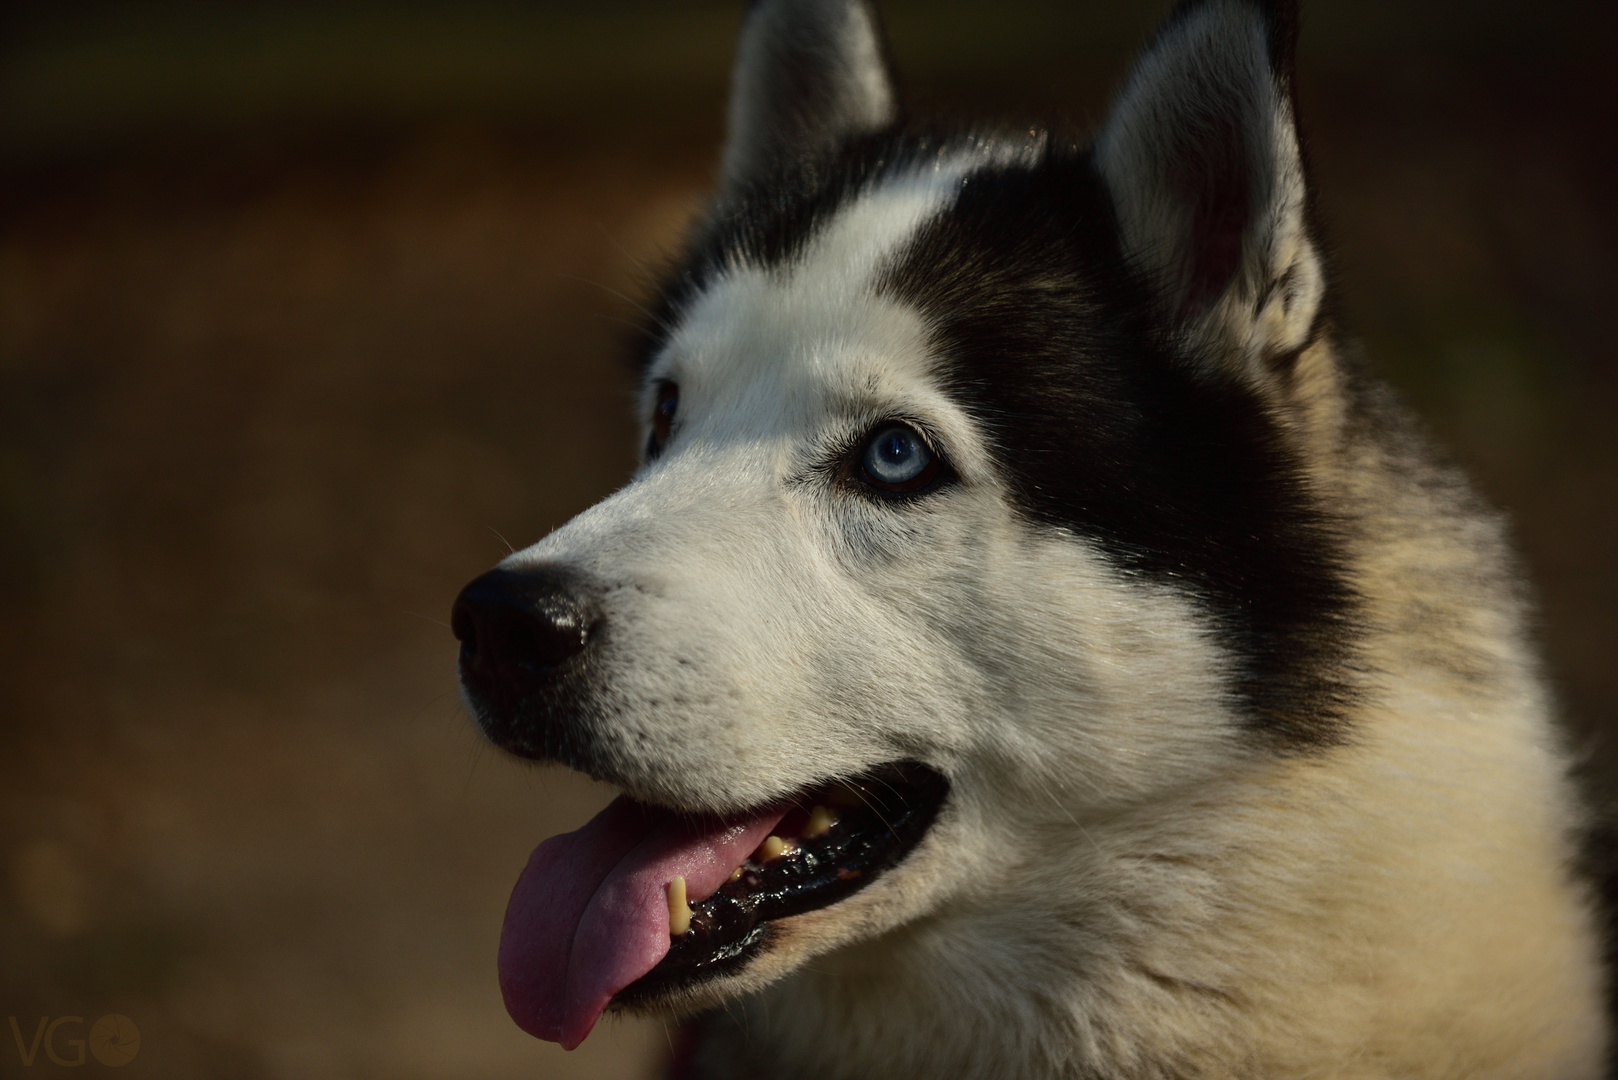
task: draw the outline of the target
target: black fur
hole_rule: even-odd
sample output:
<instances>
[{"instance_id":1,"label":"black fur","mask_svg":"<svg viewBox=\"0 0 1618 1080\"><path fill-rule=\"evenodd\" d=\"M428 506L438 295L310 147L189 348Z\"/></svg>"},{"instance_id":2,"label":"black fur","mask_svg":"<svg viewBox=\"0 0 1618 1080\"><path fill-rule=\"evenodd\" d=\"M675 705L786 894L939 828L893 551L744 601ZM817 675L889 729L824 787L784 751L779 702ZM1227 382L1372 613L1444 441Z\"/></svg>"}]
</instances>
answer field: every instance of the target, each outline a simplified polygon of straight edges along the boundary
<instances>
[{"instance_id":1,"label":"black fur","mask_svg":"<svg viewBox=\"0 0 1618 1080\"><path fill-rule=\"evenodd\" d=\"M1025 513L1038 522L1092 539L1122 571L1145 575L1194 596L1218 622L1239 666L1235 689L1253 723L1291 747L1338 741L1352 653L1354 595L1341 564L1329 515L1311 497L1267 408L1255 391L1213 363L1179 354L1173 329L1160 324L1155 298L1122 260L1108 196L1084 151L1056 143L1033 165L971 175L954 207L923 230L887 281L889 291L927 314L947 384L988 433Z\"/></svg>"},{"instance_id":2,"label":"black fur","mask_svg":"<svg viewBox=\"0 0 1618 1080\"><path fill-rule=\"evenodd\" d=\"M742 31L742 52L753 54L754 63L745 70L746 85L735 86L736 101L751 105L752 119L747 132L732 131L733 148L748 151L744 159L726 167L741 167L746 173L767 172L777 162L820 157L846 140L885 123L851 103L876 104L863 90L861 57L843 54L847 44L838 33L851 19L867 22L874 36L880 79L889 95L893 94L893 65L878 13L866 0L823 0L810 4L792 0L756 1L749 4ZM726 176L726 185L760 178Z\"/></svg>"},{"instance_id":3,"label":"black fur","mask_svg":"<svg viewBox=\"0 0 1618 1080\"><path fill-rule=\"evenodd\" d=\"M1268 29L1268 58L1271 69L1291 96L1300 23L1299 0L1237 0L1257 10ZM1215 0L1181 0L1166 17L1156 36L1160 38L1168 29L1197 14Z\"/></svg>"}]
</instances>

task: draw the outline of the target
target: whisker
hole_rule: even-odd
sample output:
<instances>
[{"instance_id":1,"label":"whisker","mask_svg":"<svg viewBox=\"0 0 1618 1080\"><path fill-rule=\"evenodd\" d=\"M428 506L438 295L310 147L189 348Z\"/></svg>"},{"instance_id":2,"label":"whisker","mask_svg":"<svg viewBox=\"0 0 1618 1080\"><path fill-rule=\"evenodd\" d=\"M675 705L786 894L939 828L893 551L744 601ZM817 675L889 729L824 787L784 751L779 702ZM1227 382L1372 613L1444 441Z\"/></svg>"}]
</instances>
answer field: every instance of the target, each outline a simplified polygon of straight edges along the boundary
<instances>
[{"instance_id":1,"label":"whisker","mask_svg":"<svg viewBox=\"0 0 1618 1080\"><path fill-rule=\"evenodd\" d=\"M399 609L400 613L412 616L448 629L453 629L450 624L436 618L417 612L406 609Z\"/></svg>"},{"instance_id":2,"label":"whisker","mask_svg":"<svg viewBox=\"0 0 1618 1080\"><path fill-rule=\"evenodd\" d=\"M669 323L643 304L632 297L612 287L588 278L558 272L557 277L591 286L601 290L633 307L657 327L666 333L672 333L673 328Z\"/></svg>"}]
</instances>

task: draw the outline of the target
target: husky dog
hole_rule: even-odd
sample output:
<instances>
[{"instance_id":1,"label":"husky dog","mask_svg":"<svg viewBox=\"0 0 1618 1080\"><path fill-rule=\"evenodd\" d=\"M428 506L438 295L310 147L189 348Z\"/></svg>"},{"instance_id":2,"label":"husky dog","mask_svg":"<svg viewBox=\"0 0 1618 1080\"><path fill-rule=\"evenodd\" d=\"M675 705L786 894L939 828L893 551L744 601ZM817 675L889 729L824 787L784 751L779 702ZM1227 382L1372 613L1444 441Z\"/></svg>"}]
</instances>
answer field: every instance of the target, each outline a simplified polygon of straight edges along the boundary
<instances>
[{"instance_id":1,"label":"husky dog","mask_svg":"<svg viewBox=\"0 0 1618 1080\"><path fill-rule=\"evenodd\" d=\"M1056 131L916 128L901 114L875 16L861 0L755 0L743 29L718 195L665 290L643 366L644 461L628 486L466 587L452 612L465 696L489 739L519 756L578 768L625 793L583 829L542 843L517 882L504 925L499 974L509 1012L529 1033L573 1047L611 1007L693 1018L684 1073L702 1078L1583 1078L1602 1074L1608 1036L1594 894L1573 869L1582 811L1524 625L1526 604L1500 526L1341 344L1294 113L1294 5L1283 0L1186 0L1168 17L1093 142Z\"/></svg>"}]
</instances>

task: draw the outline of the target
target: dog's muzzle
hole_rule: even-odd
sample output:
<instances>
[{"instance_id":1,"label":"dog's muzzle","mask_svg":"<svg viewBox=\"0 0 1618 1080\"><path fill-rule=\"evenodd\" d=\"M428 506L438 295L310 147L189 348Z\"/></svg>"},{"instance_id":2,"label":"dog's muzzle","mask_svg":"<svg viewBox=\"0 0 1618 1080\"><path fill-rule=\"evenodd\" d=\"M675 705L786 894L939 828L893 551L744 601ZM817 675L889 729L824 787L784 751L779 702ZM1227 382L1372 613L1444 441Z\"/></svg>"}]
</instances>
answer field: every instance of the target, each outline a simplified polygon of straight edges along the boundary
<instances>
[{"instance_id":1,"label":"dog's muzzle","mask_svg":"<svg viewBox=\"0 0 1618 1080\"><path fill-rule=\"evenodd\" d=\"M459 665L462 682L488 736L504 748L526 757L557 758L556 708L582 673L600 635L600 611L589 590L575 574L554 565L519 571L497 569L480 576L463 589L452 607L451 629L461 644Z\"/></svg>"},{"instance_id":2,"label":"dog's muzzle","mask_svg":"<svg viewBox=\"0 0 1618 1080\"><path fill-rule=\"evenodd\" d=\"M943 809L952 785L943 773L921 761L898 758L842 777L821 778L721 816L700 808L639 801L628 791L583 828L548 840L536 849L508 904L500 951L501 987L508 1009L526 1031L569 1047L578 1045L608 1007L656 1007L687 998L700 983L738 975L769 949L781 921L839 904L902 863L924 838ZM593 579L562 565L548 564L520 570L493 570L467 585L453 605L451 628L460 642L460 673L466 696L486 736L499 747L525 758L557 762L627 789L620 752L600 727L608 681L611 624L605 615L604 591Z\"/></svg>"}]
</instances>

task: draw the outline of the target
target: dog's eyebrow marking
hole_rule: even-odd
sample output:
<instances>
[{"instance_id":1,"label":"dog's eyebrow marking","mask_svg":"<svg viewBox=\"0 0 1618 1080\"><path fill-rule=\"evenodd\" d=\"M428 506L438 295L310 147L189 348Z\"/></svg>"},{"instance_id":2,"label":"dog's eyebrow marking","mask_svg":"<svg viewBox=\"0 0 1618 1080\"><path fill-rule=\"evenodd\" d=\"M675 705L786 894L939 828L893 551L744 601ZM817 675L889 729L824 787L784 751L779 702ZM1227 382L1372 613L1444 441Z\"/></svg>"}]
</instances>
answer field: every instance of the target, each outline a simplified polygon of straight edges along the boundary
<instances>
[{"instance_id":1,"label":"dog's eyebrow marking","mask_svg":"<svg viewBox=\"0 0 1618 1080\"><path fill-rule=\"evenodd\" d=\"M924 136L910 141L877 134L845 147L837 159L801 162L770 182L747 185L729 194L693 238L680 267L671 275L646 316L650 325L635 355L635 367L644 373L662 354L665 346L700 297L745 267L769 270L799 268L812 247L822 257L837 250L870 268L851 284L865 285L884 259L896 254L930 215L943 210L978 171L1034 161L1049 139L1042 130L1010 135L971 130L947 136ZM827 233L840 233L845 243L826 246ZM853 226L854 221L869 227L863 237Z\"/></svg>"},{"instance_id":2,"label":"dog's eyebrow marking","mask_svg":"<svg viewBox=\"0 0 1618 1080\"><path fill-rule=\"evenodd\" d=\"M830 285L864 292L889 258L908 242L924 224L948 208L960 190L967 169L965 162L939 162L929 169L901 175L866 191L829 221L823 230L793 260L777 267L775 272L791 279L796 287L812 288Z\"/></svg>"}]
</instances>

